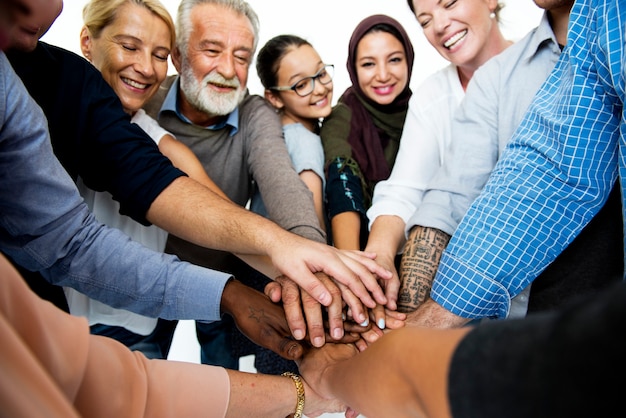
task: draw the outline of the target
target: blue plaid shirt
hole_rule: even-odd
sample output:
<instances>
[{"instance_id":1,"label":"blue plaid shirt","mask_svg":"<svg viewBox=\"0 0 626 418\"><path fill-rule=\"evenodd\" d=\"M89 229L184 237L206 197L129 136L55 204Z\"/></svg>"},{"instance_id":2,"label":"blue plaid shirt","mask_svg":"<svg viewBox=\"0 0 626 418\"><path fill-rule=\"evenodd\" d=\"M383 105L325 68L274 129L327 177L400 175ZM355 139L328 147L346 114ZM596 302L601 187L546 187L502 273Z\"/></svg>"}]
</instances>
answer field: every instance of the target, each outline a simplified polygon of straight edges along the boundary
<instances>
[{"instance_id":1,"label":"blue plaid shirt","mask_svg":"<svg viewBox=\"0 0 626 418\"><path fill-rule=\"evenodd\" d=\"M574 238L602 207L618 175L623 179L626 174L626 120L623 112L625 72L624 54L626 6L621 0L578 0L571 11L568 44L555 68L538 93L482 192L467 213L443 254L431 295L435 301L453 313L467 318L506 317L509 310L510 298L526 287ZM626 197L626 189L622 183L622 195Z\"/></svg>"}]
</instances>

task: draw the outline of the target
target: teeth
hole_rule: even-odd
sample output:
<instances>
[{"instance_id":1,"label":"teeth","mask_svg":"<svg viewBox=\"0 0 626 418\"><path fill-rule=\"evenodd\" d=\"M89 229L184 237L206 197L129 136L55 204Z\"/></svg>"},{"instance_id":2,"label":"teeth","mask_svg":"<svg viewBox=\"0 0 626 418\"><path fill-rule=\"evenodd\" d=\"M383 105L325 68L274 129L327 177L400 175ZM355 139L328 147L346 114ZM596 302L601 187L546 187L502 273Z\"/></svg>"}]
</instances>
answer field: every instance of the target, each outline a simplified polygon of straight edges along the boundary
<instances>
[{"instance_id":1,"label":"teeth","mask_svg":"<svg viewBox=\"0 0 626 418\"><path fill-rule=\"evenodd\" d=\"M228 88L235 89L238 87L233 85L227 84L215 83L214 81L213 85L219 88Z\"/></svg>"},{"instance_id":2,"label":"teeth","mask_svg":"<svg viewBox=\"0 0 626 418\"><path fill-rule=\"evenodd\" d=\"M327 102L328 97L325 96L325 97L314 103L313 102L313 106L324 106Z\"/></svg>"},{"instance_id":3,"label":"teeth","mask_svg":"<svg viewBox=\"0 0 626 418\"><path fill-rule=\"evenodd\" d=\"M381 87L377 87L376 90L377 90L382 94L386 94L392 91L393 87L391 86L383 86Z\"/></svg>"},{"instance_id":4,"label":"teeth","mask_svg":"<svg viewBox=\"0 0 626 418\"><path fill-rule=\"evenodd\" d=\"M142 89L143 89L147 88L148 84L144 84L136 82L132 80L125 78L123 78L123 81L127 84L135 88Z\"/></svg>"},{"instance_id":5,"label":"teeth","mask_svg":"<svg viewBox=\"0 0 626 418\"><path fill-rule=\"evenodd\" d=\"M467 30L458 33L449 39L444 43L445 48L449 48L451 47L461 39L466 36L467 32Z\"/></svg>"}]
</instances>

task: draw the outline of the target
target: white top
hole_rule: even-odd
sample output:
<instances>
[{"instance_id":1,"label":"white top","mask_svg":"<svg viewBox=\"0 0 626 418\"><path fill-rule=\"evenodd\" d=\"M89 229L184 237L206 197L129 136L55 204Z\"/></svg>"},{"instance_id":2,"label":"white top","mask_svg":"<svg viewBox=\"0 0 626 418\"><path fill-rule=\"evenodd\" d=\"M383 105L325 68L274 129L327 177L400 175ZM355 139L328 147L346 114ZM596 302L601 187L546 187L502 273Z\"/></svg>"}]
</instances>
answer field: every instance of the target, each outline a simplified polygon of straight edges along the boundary
<instances>
[{"instance_id":1,"label":"white top","mask_svg":"<svg viewBox=\"0 0 626 418\"><path fill-rule=\"evenodd\" d=\"M561 51L552 31L547 14L545 12L540 25L528 33L525 37L485 63L476 71L467 87L466 94L459 106L451 123L451 133L454 139L447 151L444 164L430 182L419 207L406 224L407 231L416 225L435 228L452 235L471 204L481 191L537 91L555 66Z\"/></svg>"},{"instance_id":2,"label":"white top","mask_svg":"<svg viewBox=\"0 0 626 418\"><path fill-rule=\"evenodd\" d=\"M77 184L79 190L89 208L97 219L108 226L120 229L134 240L155 251L163 252L166 242L168 233L154 225L145 226L124 215L119 214L120 204L107 192L96 192L84 185L83 181L79 178ZM71 314L86 317L90 325L99 324L123 327L137 334L144 335L150 334L156 326L157 319L144 316L122 309L117 309L89 297L69 287L65 287L64 290ZM158 144L163 136L169 133L159 126L157 122L140 109L132 118L132 122L138 125Z\"/></svg>"},{"instance_id":3,"label":"white top","mask_svg":"<svg viewBox=\"0 0 626 418\"><path fill-rule=\"evenodd\" d=\"M367 215L371 225L379 215L395 215L401 217L406 223L419 205L430 180L443 162L445 151L451 140L451 124L454 113L465 94L459 79L456 66L449 64L426 79L414 93L410 100L399 149L393 169L388 179L379 182L374 189L373 201Z\"/></svg>"}]
</instances>

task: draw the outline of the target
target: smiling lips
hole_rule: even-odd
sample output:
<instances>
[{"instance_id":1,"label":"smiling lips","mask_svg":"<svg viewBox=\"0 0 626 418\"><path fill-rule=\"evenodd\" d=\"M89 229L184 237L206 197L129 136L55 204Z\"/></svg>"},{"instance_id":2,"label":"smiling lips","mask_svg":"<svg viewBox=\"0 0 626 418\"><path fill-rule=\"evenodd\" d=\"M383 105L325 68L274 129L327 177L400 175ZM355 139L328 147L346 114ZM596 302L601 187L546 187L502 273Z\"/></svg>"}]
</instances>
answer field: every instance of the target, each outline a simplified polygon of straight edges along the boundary
<instances>
[{"instance_id":1,"label":"smiling lips","mask_svg":"<svg viewBox=\"0 0 626 418\"><path fill-rule=\"evenodd\" d=\"M216 89L220 91L228 90L229 91L238 89L238 85L228 84L221 83L213 81L210 81L206 84L212 86Z\"/></svg>"},{"instance_id":2,"label":"smiling lips","mask_svg":"<svg viewBox=\"0 0 626 418\"><path fill-rule=\"evenodd\" d=\"M34 26L21 26L19 29L26 33L30 35L38 35L41 29L41 26L36 27Z\"/></svg>"},{"instance_id":3,"label":"smiling lips","mask_svg":"<svg viewBox=\"0 0 626 418\"><path fill-rule=\"evenodd\" d=\"M122 78L122 81L126 84L134 88L138 89L143 90L147 89L150 85L137 82L133 80L126 78Z\"/></svg>"},{"instance_id":4,"label":"smiling lips","mask_svg":"<svg viewBox=\"0 0 626 418\"><path fill-rule=\"evenodd\" d=\"M324 98L314 103L313 102L313 106L320 107L325 107L328 101L328 97L326 95Z\"/></svg>"},{"instance_id":5,"label":"smiling lips","mask_svg":"<svg viewBox=\"0 0 626 418\"><path fill-rule=\"evenodd\" d=\"M384 85L386 86L374 87L373 90L379 95L385 95L389 94L393 92L394 86L392 85Z\"/></svg>"},{"instance_id":6,"label":"smiling lips","mask_svg":"<svg viewBox=\"0 0 626 418\"><path fill-rule=\"evenodd\" d=\"M464 38L467 34L467 29L457 33L450 38L444 42L444 46L448 49L452 48L454 45Z\"/></svg>"}]
</instances>

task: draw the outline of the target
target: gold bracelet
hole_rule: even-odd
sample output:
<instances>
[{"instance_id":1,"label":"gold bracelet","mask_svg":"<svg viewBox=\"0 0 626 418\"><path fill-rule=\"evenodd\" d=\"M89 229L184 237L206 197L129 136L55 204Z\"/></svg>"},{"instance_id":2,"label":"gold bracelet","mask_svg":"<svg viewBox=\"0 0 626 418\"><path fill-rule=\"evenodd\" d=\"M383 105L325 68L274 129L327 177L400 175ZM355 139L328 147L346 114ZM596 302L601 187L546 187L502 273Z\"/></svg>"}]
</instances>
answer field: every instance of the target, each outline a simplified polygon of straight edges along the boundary
<instances>
[{"instance_id":1,"label":"gold bracelet","mask_svg":"<svg viewBox=\"0 0 626 418\"><path fill-rule=\"evenodd\" d=\"M297 393L297 402L294 414L291 416L294 418L301 418L302 416L305 403L305 392L301 377L299 375L289 372L285 372L281 375L290 378L294 381L296 387Z\"/></svg>"}]
</instances>

